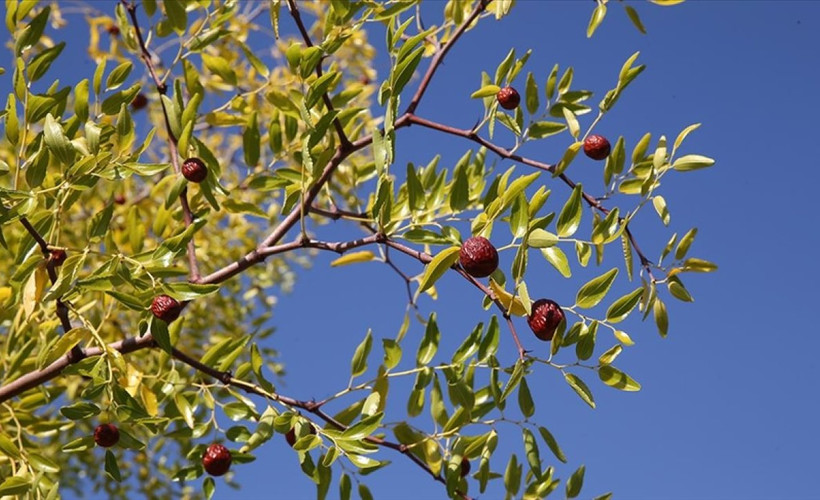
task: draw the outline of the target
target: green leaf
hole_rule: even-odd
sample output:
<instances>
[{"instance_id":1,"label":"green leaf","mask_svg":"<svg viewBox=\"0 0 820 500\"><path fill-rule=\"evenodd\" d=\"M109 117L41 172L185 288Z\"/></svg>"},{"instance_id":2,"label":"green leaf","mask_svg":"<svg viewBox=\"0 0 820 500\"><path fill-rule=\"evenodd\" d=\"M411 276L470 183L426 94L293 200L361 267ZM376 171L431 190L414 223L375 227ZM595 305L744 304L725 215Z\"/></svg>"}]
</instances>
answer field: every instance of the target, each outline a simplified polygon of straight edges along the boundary
<instances>
[{"instance_id":1,"label":"green leaf","mask_svg":"<svg viewBox=\"0 0 820 500\"><path fill-rule=\"evenodd\" d=\"M203 51L200 55L206 68L217 75L228 84L234 86L237 84L237 77L235 71L227 60L219 56L211 55Z\"/></svg>"},{"instance_id":2,"label":"green leaf","mask_svg":"<svg viewBox=\"0 0 820 500\"><path fill-rule=\"evenodd\" d=\"M242 135L243 141L244 160L246 165L250 167L255 167L259 161L260 151L260 134L257 117L257 113L253 111L248 118Z\"/></svg>"},{"instance_id":3,"label":"green leaf","mask_svg":"<svg viewBox=\"0 0 820 500\"><path fill-rule=\"evenodd\" d=\"M594 226L591 237L592 243L597 245L609 243L620 236L623 227L620 223L618 206L610 211L605 218Z\"/></svg>"},{"instance_id":4,"label":"green leaf","mask_svg":"<svg viewBox=\"0 0 820 500\"><path fill-rule=\"evenodd\" d=\"M115 67L108 76L106 83L106 91L115 90L123 84L132 70L133 66L129 60Z\"/></svg>"},{"instance_id":5,"label":"green leaf","mask_svg":"<svg viewBox=\"0 0 820 500\"><path fill-rule=\"evenodd\" d=\"M481 340L483 324L479 323L473 330L470 335L466 338L455 352L452 359L452 364L457 364L462 363L479 350L479 345Z\"/></svg>"},{"instance_id":6,"label":"green leaf","mask_svg":"<svg viewBox=\"0 0 820 500\"><path fill-rule=\"evenodd\" d=\"M566 494L567 498L573 498L577 497L580 493L583 485L585 470L585 466L582 465L575 471L567 481L566 486Z\"/></svg>"},{"instance_id":7,"label":"green leaf","mask_svg":"<svg viewBox=\"0 0 820 500\"><path fill-rule=\"evenodd\" d=\"M595 8L593 12L588 25L586 34L588 39L592 36L603 20L606 14L607 9L606 4L602 3L598 3Z\"/></svg>"},{"instance_id":8,"label":"green leaf","mask_svg":"<svg viewBox=\"0 0 820 500\"><path fill-rule=\"evenodd\" d=\"M473 99L494 96L502 89L497 85L489 84L491 85L486 85L477 90L469 96Z\"/></svg>"},{"instance_id":9,"label":"green leaf","mask_svg":"<svg viewBox=\"0 0 820 500\"><path fill-rule=\"evenodd\" d=\"M351 362L351 376L354 377L361 375L367 370L367 358L371 350L372 344L372 332L368 329L366 336L362 342L357 347Z\"/></svg>"},{"instance_id":10,"label":"green leaf","mask_svg":"<svg viewBox=\"0 0 820 500\"><path fill-rule=\"evenodd\" d=\"M548 262L566 278L572 277L568 259L564 252L557 246L552 246L552 247L541 249L541 252Z\"/></svg>"},{"instance_id":11,"label":"green leaf","mask_svg":"<svg viewBox=\"0 0 820 500\"><path fill-rule=\"evenodd\" d=\"M190 301L216 293L219 289L219 285L215 284L200 284L177 282L164 285L165 288L172 297L180 301Z\"/></svg>"},{"instance_id":12,"label":"green leaf","mask_svg":"<svg viewBox=\"0 0 820 500\"><path fill-rule=\"evenodd\" d=\"M632 6L625 4L623 4L627 14L629 18L633 24L642 34L646 34L646 30L636 10Z\"/></svg>"},{"instance_id":13,"label":"green leaf","mask_svg":"<svg viewBox=\"0 0 820 500\"><path fill-rule=\"evenodd\" d=\"M53 153L63 164L68 166L73 162L75 154L75 150L66 136L60 124L49 112L46 117L43 131L45 143L51 153Z\"/></svg>"},{"instance_id":14,"label":"green leaf","mask_svg":"<svg viewBox=\"0 0 820 500\"><path fill-rule=\"evenodd\" d=\"M653 311L654 317L659 333L662 337L666 337L668 333L668 317L666 307L664 303L657 297L653 304Z\"/></svg>"},{"instance_id":15,"label":"green leaf","mask_svg":"<svg viewBox=\"0 0 820 500\"><path fill-rule=\"evenodd\" d=\"M526 106L529 113L534 114L538 111L539 105L539 101L537 84L533 75L530 71L527 76L526 85Z\"/></svg>"},{"instance_id":16,"label":"green leaf","mask_svg":"<svg viewBox=\"0 0 820 500\"><path fill-rule=\"evenodd\" d=\"M607 365L612 363L622 351L623 347L619 344L616 344L611 348L606 351L599 356L599 365Z\"/></svg>"},{"instance_id":17,"label":"green leaf","mask_svg":"<svg viewBox=\"0 0 820 500\"><path fill-rule=\"evenodd\" d=\"M611 323L616 323L621 321L626 318L638 303L643 292L643 288L641 287L618 299L608 308L606 316L607 320Z\"/></svg>"},{"instance_id":18,"label":"green leaf","mask_svg":"<svg viewBox=\"0 0 820 500\"><path fill-rule=\"evenodd\" d=\"M530 247L537 248L546 248L551 247L557 244L559 240L557 236L554 234L539 228L537 228L530 232L527 238L527 243Z\"/></svg>"},{"instance_id":19,"label":"green leaf","mask_svg":"<svg viewBox=\"0 0 820 500\"><path fill-rule=\"evenodd\" d=\"M522 378L518 390L518 401L519 407L523 415L527 418L534 416L535 408L534 403L527 382L526 378Z\"/></svg>"},{"instance_id":20,"label":"green leaf","mask_svg":"<svg viewBox=\"0 0 820 500\"><path fill-rule=\"evenodd\" d=\"M538 430L542 438L548 446L557 459L564 463L567 463L567 459L564 453L551 433L545 427L539 426Z\"/></svg>"},{"instance_id":21,"label":"green leaf","mask_svg":"<svg viewBox=\"0 0 820 500\"><path fill-rule=\"evenodd\" d=\"M421 279L421 282L417 293L421 293L432 287L439 278L458 260L460 249L459 247L455 246L445 249L438 253L426 267L425 271Z\"/></svg>"},{"instance_id":22,"label":"green leaf","mask_svg":"<svg viewBox=\"0 0 820 500\"><path fill-rule=\"evenodd\" d=\"M706 273L716 271L718 266L712 262L697 258L687 258L683 263L682 271L691 272L702 272Z\"/></svg>"},{"instance_id":23,"label":"green leaf","mask_svg":"<svg viewBox=\"0 0 820 500\"><path fill-rule=\"evenodd\" d=\"M565 380L570 386L581 398L585 402L591 407L595 408L594 400L591 392L586 384L578 377L570 373L564 373Z\"/></svg>"},{"instance_id":24,"label":"green leaf","mask_svg":"<svg viewBox=\"0 0 820 500\"><path fill-rule=\"evenodd\" d=\"M709 167L715 164L715 160L705 156L692 154L683 156L674 161L673 166L674 169L682 172L695 170Z\"/></svg>"},{"instance_id":25,"label":"green leaf","mask_svg":"<svg viewBox=\"0 0 820 500\"><path fill-rule=\"evenodd\" d=\"M51 65L61 53L65 46L65 42L60 42L54 46L43 51L34 58L29 64L27 69L29 80L32 82L39 80L47 72Z\"/></svg>"},{"instance_id":26,"label":"green leaf","mask_svg":"<svg viewBox=\"0 0 820 500\"><path fill-rule=\"evenodd\" d=\"M384 364L387 369L391 369L398 365L402 356L402 351L399 343L391 339L382 339L384 351Z\"/></svg>"},{"instance_id":27,"label":"green leaf","mask_svg":"<svg viewBox=\"0 0 820 500\"><path fill-rule=\"evenodd\" d=\"M661 195L652 197L652 200L654 209L661 219L662 223L666 226L668 226L670 221L670 214L668 209L666 203L665 199Z\"/></svg>"},{"instance_id":28,"label":"green leaf","mask_svg":"<svg viewBox=\"0 0 820 500\"><path fill-rule=\"evenodd\" d=\"M60 408L60 413L65 417L71 420L80 420L89 418L98 415L101 410L97 405L89 402L80 401L71 405Z\"/></svg>"},{"instance_id":29,"label":"green leaf","mask_svg":"<svg viewBox=\"0 0 820 500\"><path fill-rule=\"evenodd\" d=\"M106 450L105 455L105 470L106 474L117 482L121 482L122 478L120 472L115 455L110 450Z\"/></svg>"},{"instance_id":30,"label":"green leaf","mask_svg":"<svg viewBox=\"0 0 820 500\"><path fill-rule=\"evenodd\" d=\"M504 480L504 484L508 494L517 495L520 485L522 467L518 464L516 455L512 454L505 469Z\"/></svg>"},{"instance_id":31,"label":"green leaf","mask_svg":"<svg viewBox=\"0 0 820 500\"><path fill-rule=\"evenodd\" d=\"M641 385L625 373L610 365L603 365L598 370L599 378L608 386L624 391L628 391L632 392L640 390Z\"/></svg>"},{"instance_id":32,"label":"green leaf","mask_svg":"<svg viewBox=\"0 0 820 500\"><path fill-rule=\"evenodd\" d=\"M10 438L5 435L0 433L0 452L11 458L16 460L20 458L20 452L17 447Z\"/></svg>"},{"instance_id":33,"label":"green leaf","mask_svg":"<svg viewBox=\"0 0 820 500\"><path fill-rule=\"evenodd\" d=\"M27 478L19 476L12 476L5 479L0 485L0 496L24 495L29 491L30 483Z\"/></svg>"},{"instance_id":34,"label":"green leaf","mask_svg":"<svg viewBox=\"0 0 820 500\"><path fill-rule=\"evenodd\" d=\"M70 351L75 346L91 334L87 328L74 328L61 336L54 345L50 346L49 350L38 364L38 368L42 368L49 365Z\"/></svg>"},{"instance_id":35,"label":"green leaf","mask_svg":"<svg viewBox=\"0 0 820 500\"><path fill-rule=\"evenodd\" d=\"M668 289L671 294L676 298L682 301L687 302L693 302L694 300L690 293L686 289L681 281L676 277L672 277L668 283Z\"/></svg>"},{"instance_id":36,"label":"green leaf","mask_svg":"<svg viewBox=\"0 0 820 500\"><path fill-rule=\"evenodd\" d=\"M682 131L680 133L677 137L674 143L673 150L673 154L680 146L685 138L693 131L700 127L701 123L696 123L687 127Z\"/></svg>"},{"instance_id":37,"label":"green leaf","mask_svg":"<svg viewBox=\"0 0 820 500\"><path fill-rule=\"evenodd\" d=\"M173 347L172 346L167 324L163 321L159 320L152 320L150 327L151 334L158 346L168 353L170 354Z\"/></svg>"},{"instance_id":38,"label":"green leaf","mask_svg":"<svg viewBox=\"0 0 820 500\"><path fill-rule=\"evenodd\" d=\"M538 121L530 125L528 135L534 139L539 139L563 132L568 127L564 123L548 121Z\"/></svg>"},{"instance_id":39,"label":"green leaf","mask_svg":"<svg viewBox=\"0 0 820 500\"><path fill-rule=\"evenodd\" d=\"M164 0L163 4L165 8L165 12L172 28L180 35L184 33L187 27L187 23L186 2L178 0Z\"/></svg>"},{"instance_id":40,"label":"green leaf","mask_svg":"<svg viewBox=\"0 0 820 500\"><path fill-rule=\"evenodd\" d=\"M576 297L576 303L579 307L586 308L591 308L598 304L605 297L618 273L618 269L614 268L605 273L589 281L578 290Z\"/></svg>"},{"instance_id":41,"label":"green leaf","mask_svg":"<svg viewBox=\"0 0 820 500\"><path fill-rule=\"evenodd\" d=\"M178 393L174 395L174 402L179 412L186 424L190 429L193 429L195 424L194 420L193 409L190 403L186 397L182 393Z\"/></svg>"},{"instance_id":42,"label":"green leaf","mask_svg":"<svg viewBox=\"0 0 820 500\"><path fill-rule=\"evenodd\" d=\"M522 379L524 372L524 366L523 362L519 359L516 363L513 372L510 377L502 393L498 403L505 401Z\"/></svg>"},{"instance_id":43,"label":"green leaf","mask_svg":"<svg viewBox=\"0 0 820 500\"><path fill-rule=\"evenodd\" d=\"M417 353L417 367L425 366L430 363L437 351L440 339L440 332L436 322L436 313L431 313L426 327L425 334L419 346Z\"/></svg>"},{"instance_id":44,"label":"green leaf","mask_svg":"<svg viewBox=\"0 0 820 500\"><path fill-rule=\"evenodd\" d=\"M557 224L557 233L559 237L568 237L574 234L577 230L580 224L582 213L582 209L581 205L583 189L581 184L576 184L575 188L560 212Z\"/></svg>"},{"instance_id":45,"label":"green leaf","mask_svg":"<svg viewBox=\"0 0 820 500\"><path fill-rule=\"evenodd\" d=\"M682 237L675 250L675 259L680 260L684 258L694 240L694 239L697 234L697 228L692 228Z\"/></svg>"}]
</instances>

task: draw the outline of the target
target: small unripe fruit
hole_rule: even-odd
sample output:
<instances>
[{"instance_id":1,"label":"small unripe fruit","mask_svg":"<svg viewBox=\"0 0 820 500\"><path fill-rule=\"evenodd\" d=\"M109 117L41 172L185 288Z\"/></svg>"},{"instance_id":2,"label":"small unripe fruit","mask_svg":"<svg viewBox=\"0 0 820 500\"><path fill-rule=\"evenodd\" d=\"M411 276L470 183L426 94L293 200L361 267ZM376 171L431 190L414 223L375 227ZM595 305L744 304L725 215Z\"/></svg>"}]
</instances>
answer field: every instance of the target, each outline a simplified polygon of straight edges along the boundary
<instances>
[{"instance_id":1,"label":"small unripe fruit","mask_svg":"<svg viewBox=\"0 0 820 500\"><path fill-rule=\"evenodd\" d=\"M463 457L461 464L461 476L463 477L467 476L470 472L471 468L471 466L470 462L467 457Z\"/></svg>"},{"instance_id":2,"label":"small unripe fruit","mask_svg":"<svg viewBox=\"0 0 820 500\"><path fill-rule=\"evenodd\" d=\"M207 176L207 168L201 159L194 157L185 160L181 168L183 176L190 182L199 183L205 180Z\"/></svg>"},{"instance_id":3,"label":"small unripe fruit","mask_svg":"<svg viewBox=\"0 0 820 500\"><path fill-rule=\"evenodd\" d=\"M478 236L468 238L462 245L459 255L459 261L461 265L467 273L474 277L479 278L487 277L495 271L498 266L499 260L497 251L490 241L483 237Z\"/></svg>"},{"instance_id":4,"label":"small unripe fruit","mask_svg":"<svg viewBox=\"0 0 820 500\"><path fill-rule=\"evenodd\" d=\"M138 93L134 98L131 103L131 108L135 111L141 110L147 106L148 100L144 93Z\"/></svg>"},{"instance_id":5,"label":"small unripe fruit","mask_svg":"<svg viewBox=\"0 0 820 500\"><path fill-rule=\"evenodd\" d=\"M555 302L549 299L540 299L532 304L531 313L528 319L528 324L538 339L545 341L550 341L559 325L564 318L564 314L560 306Z\"/></svg>"},{"instance_id":6,"label":"small unripe fruit","mask_svg":"<svg viewBox=\"0 0 820 500\"><path fill-rule=\"evenodd\" d=\"M520 103L520 96L518 92L512 87L505 87L498 91L496 97L498 102L501 107L508 110L512 110L518 107Z\"/></svg>"},{"instance_id":7,"label":"small unripe fruit","mask_svg":"<svg viewBox=\"0 0 820 500\"><path fill-rule=\"evenodd\" d=\"M55 266L60 266L66 261L67 255L66 251L61 249L55 249L50 251L50 258L52 262L53 262Z\"/></svg>"},{"instance_id":8,"label":"small unripe fruit","mask_svg":"<svg viewBox=\"0 0 820 500\"><path fill-rule=\"evenodd\" d=\"M228 472L232 461L231 453L224 445L217 443L212 443L207 449L202 458L202 464L207 473L213 476L221 476Z\"/></svg>"},{"instance_id":9,"label":"small unripe fruit","mask_svg":"<svg viewBox=\"0 0 820 500\"><path fill-rule=\"evenodd\" d=\"M297 439L296 432L296 428L292 427L285 435L285 439L290 446L293 447L298 438ZM309 433L315 435L316 435L316 430L311 424L309 427Z\"/></svg>"},{"instance_id":10,"label":"small unripe fruit","mask_svg":"<svg viewBox=\"0 0 820 500\"><path fill-rule=\"evenodd\" d=\"M611 149L609 141L603 136L593 134L586 137L583 147L585 154L590 158L597 160L605 160L610 153Z\"/></svg>"},{"instance_id":11,"label":"small unripe fruit","mask_svg":"<svg viewBox=\"0 0 820 500\"><path fill-rule=\"evenodd\" d=\"M171 323L178 318L182 310L182 305L175 299L167 295L163 295L155 296L150 307L151 311L155 317L164 321L167 323Z\"/></svg>"},{"instance_id":12,"label":"small unripe fruit","mask_svg":"<svg viewBox=\"0 0 820 500\"><path fill-rule=\"evenodd\" d=\"M101 424L96 427L94 433L94 440L97 445L108 448L115 445L119 439L119 433L118 428L114 425L109 423L107 424Z\"/></svg>"}]
</instances>

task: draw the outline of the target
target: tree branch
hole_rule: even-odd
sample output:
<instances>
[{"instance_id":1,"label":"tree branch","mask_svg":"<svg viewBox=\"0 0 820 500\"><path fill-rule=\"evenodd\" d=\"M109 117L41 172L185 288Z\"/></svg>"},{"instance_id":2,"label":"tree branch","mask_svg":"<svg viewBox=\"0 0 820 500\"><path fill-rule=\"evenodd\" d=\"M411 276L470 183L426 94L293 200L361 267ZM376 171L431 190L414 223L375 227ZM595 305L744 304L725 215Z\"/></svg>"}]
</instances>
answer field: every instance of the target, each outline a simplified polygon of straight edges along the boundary
<instances>
[{"instance_id":1,"label":"tree branch","mask_svg":"<svg viewBox=\"0 0 820 500\"><path fill-rule=\"evenodd\" d=\"M302 37L307 47L313 47L314 45L306 28L301 18L300 13L294 0L288 0L288 9L295 22ZM343 148L349 148L351 143L346 135L342 126L338 118L334 118L332 122L335 130L339 138ZM322 93L322 99L328 111L333 112L334 108L327 92ZM315 70L318 77L323 76L321 57L316 66Z\"/></svg>"},{"instance_id":2,"label":"tree branch","mask_svg":"<svg viewBox=\"0 0 820 500\"><path fill-rule=\"evenodd\" d=\"M130 17L139 42L141 53L141 58L145 64L158 92L161 96L167 94L167 85L158 78L151 55L146 45L138 23L136 11L136 4L127 0L120 0ZM172 131L169 115L164 101L160 97L160 103L163 113L170 159L177 176L181 172L179 161L178 140ZM192 237L187 245L187 255L189 263L189 275L192 282L200 282L200 273L196 253L194 240ZM186 228L192 224L194 218L187 197L187 186L181 190L179 197L182 209L184 223Z\"/></svg>"}]
</instances>

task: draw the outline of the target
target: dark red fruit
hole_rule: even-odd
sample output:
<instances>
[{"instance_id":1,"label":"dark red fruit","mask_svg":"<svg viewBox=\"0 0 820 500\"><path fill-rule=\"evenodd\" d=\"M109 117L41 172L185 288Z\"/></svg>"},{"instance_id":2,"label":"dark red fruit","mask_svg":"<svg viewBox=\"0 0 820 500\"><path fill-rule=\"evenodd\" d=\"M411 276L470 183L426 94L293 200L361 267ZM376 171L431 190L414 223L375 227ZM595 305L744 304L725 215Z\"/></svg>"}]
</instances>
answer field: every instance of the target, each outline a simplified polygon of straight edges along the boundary
<instances>
[{"instance_id":1,"label":"dark red fruit","mask_svg":"<svg viewBox=\"0 0 820 500\"><path fill-rule=\"evenodd\" d=\"M207 168L200 158L193 157L185 160L181 168L183 176L190 182L199 183L205 180L207 176Z\"/></svg>"},{"instance_id":2,"label":"dark red fruit","mask_svg":"<svg viewBox=\"0 0 820 500\"><path fill-rule=\"evenodd\" d=\"M514 88L510 87L507 87L500 89L496 96L497 100L501 107L508 110L512 110L518 107L520 103L520 95Z\"/></svg>"},{"instance_id":3,"label":"dark red fruit","mask_svg":"<svg viewBox=\"0 0 820 500\"><path fill-rule=\"evenodd\" d=\"M584 142L583 148L586 155L595 160L605 160L610 153L611 147L609 142L604 136L594 135L588 135Z\"/></svg>"},{"instance_id":4,"label":"dark red fruit","mask_svg":"<svg viewBox=\"0 0 820 500\"><path fill-rule=\"evenodd\" d=\"M298 438L297 439L296 432L296 427L292 427L285 435L286 441L292 447L293 447ZM309 427L309 433L315 435L317 430L311 425Z\"/></svg>"},{"instance_id":5,"label":"dark red fruit","mask_svg":"<svg viewBox=\"0 0 820 500\"><path fill-rule=\"evenodd\" d=\"M223 444L213 443L207 449L202 458L202 464L205 470L212 476L221 476L228 472L232 461L231 453Z\"/></svg>"},{"instance_id":6,"label":"dark red fruit","mask_svg":"<svg viewBox=\"0 0 820 500\"><path fill-rule=\"evenodd\" d=\"M116 37L120 34L120 30L118 26L114 24L112 24L107 27L107 31L111 36Z\"/></svg>"},{"instance_id":7,"label":"dark red fruit","mask_svg":"<svg viewBox=\"0 0 820 500\"><path fill-rule=\"evenodd\" d=\"M50 254L50 258L52 262L53 262L55 266L61 266L65 261L67 257L66 251L61 249L54 249L56 250L51 250Z\"/></svg>"},{"instance_id":8,"label":"dark red fruit","mask_svg":"<svg viewBox=\"0 0 820 500\"><path fill-rule=\"evenodd\" d=\"M538 339L545 341L550 341L559 325L564 318L564 314L560 306L555 302L549 299L540 299L533 303L530 315L528 319L528 324Z\"/></svg>"},{"instance_id":9,"label":"dark red fruit","mask_svg":"<svg viewBox=\"0 0 820 500\"><path fill-rule=\"evenodd\" d=\"M474 277L479 278L486 277L493 273L498 266L499 260L497 251L490 241L482 236L468 238L462 245L459 256L459 260L461 265L467 273Z\"/></svg>"},{"instance_id":10,"label":"dark red fruit","mask_svg":"<svg viewBox=\"0 0 820 500\"><path fill-rule=\"evenodd\" d=\"M463 477L467 476L470 472L471 468L471 465L467 457L463 457L461 464L461 476Z\"/></svg>"},{"instance_id":11,"label":"dark red fruit","mask_svg":"<svg viewBox=\"0 0 820 500\"><path fill-rule=\"evenodd\" d=\"M138 93L131 102L131 106L134 111L140 110L146 107L148 103L147 97L142 93Z\"/></svg>"},{"instance_id":12,"label":"dark red fruit","mask_svg":"<svg viewBox=\"0 0 820 500\"><path fill-rule=\"evenodd\" d=\"M126 203L126 197L122 194L116 194L114 198L114 203L118 205L122 205Z\"/></svg>"},{"instance_id":13,"label":"dark red fruit","mask_svg":"<svg viewBox=\"0 0 820 500\"><path fill-rule=\"evenodd\" d=\"M96 427L94 433L94 440L96 444L102 447L110 447L115 445L119 439L119 433L118 428L114 425L109 423L107 424L101 424Z\"/></svg>"},{"instance_id":14,"label":"dark red fruit","mask_svg":"<svg viewBox=\"0 0 820 500\"><path fill-rule=\"evenodd\" d=\"M151 311L155 317L164 321L167 323L171 323L178 318L182 310L182 305L175 299L167 295L159 295L154 298L150 307Z\"/></svg>"}]
</instances>

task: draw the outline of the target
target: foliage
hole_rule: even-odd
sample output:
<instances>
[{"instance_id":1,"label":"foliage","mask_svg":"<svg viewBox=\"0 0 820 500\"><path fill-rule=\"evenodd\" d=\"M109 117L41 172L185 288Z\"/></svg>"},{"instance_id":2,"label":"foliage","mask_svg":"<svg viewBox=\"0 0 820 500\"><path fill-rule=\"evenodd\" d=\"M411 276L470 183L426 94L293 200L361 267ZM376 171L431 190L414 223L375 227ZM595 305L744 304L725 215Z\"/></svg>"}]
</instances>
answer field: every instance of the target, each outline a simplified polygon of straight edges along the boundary
<instances>
[{"instance_id":1,"label":"foliage","mask_svg":"<svg viewBox=\"0 0 820 500\"><path fill-rule=\"evenodd\" d=\"M478 23L503 22L512 1L446 1L439 23L423 29L418 2L331 1L326 3L154 0L86 8L94 74L55 76L51 66L65 55L63 4L6 0L6 19L16 66L2 69L7 92L0 149L0 403L0 495L54 496L61 490L85 491L81 471L105 470L84 480L114 497L137 491L149 497L211 496L219 481L204 475L200 460L215 429L232 450L234 468L254 459L253 452L277 434L293 430L300 464L324 498L337 474L341 498L351 496L351 474L364 475L389 464L387 454L416 463L420 472L442 483L443 495L460 498L484 491L490 481L502 481L509 496L544 497L560 485L549 462L567 460L555 437L536 419L532 374L553 369L590 407L595 407L593 378L622 391L640 390L640 384L612 363L633 340L618 324L636 311L668 335L667 300L692 301L681 277L687 272L713 272L715 264L688 255L697 230L670 237L657 262L643 254L629 224L647 204L668 225L669 210L659 188L674 174L712 166L710 157L681 153L682 142L698 125L687 126L673 142L647 134L633 146L618 137L603 167L603 191L596 197L568 176L585 139L643 69L634 53L596 107L589 104L593 93L576 87L572 67L524 73L530 53L511 50L492 73L481 73L478 89L455 89L484 107L483 120L470 130L431 121L415 113L445 54ZM284 371L270 338L275 293L290 290L296 271L322 250L340 253L336 266L383 260L407 283L408 307L400 332L379 342L370 332L352 351L350 383L325 401L305 401L279 393L275 384ZM614 245L624 264L594 272L598 277L577 285L576 303L562 305L567 317L551 340L547 358L525 350L512 317L529 315L536 287L529 282L529 259L540 255L568 280L579 267L603 266L605 250ZM452 355L438 351L441 333L434 313L422 313L415 302L421 293L437 298L436 283L445 273L457 273L484 294L485 314L476 306L477 325ZM393 165L401 130L412 125L431 129L474 146L452 167L421 149L417 164ZM497 269L487 282L470 277L458 264L460 243L470 234L499 240L513 238L499 250L514 257L510 269ZM523 144L546 140L567 142L562 158L552 165L516 153ZM493 455L500 437L493 423L513 421L524 439L521 452L507 457ZM98 422L117 423L120 442L96 464L92 431ZM406 399L406 415L385 414L389 388L398 377L415 380ZM151 300L162 293L184 303L183 314L169 325L151 315ZM391 67L379 81L375 71L373 33L384 33ZM499 108L494 96L503 86L516 84L523 103L511 113ZM189 182L179 173L182 161L200 157L209 171L203 183ZM322 240L324 223L342 219L351 237L342 241ZM419 275L406 274L389 257L401 253L426 264ZM585 472L583 465L564 482L567 498L579 495ZM591 37L611 6L603 0L593 10L587 32ZM413 320L426 331L417 348L404 338ZM632 291L618 298L608 293L616 280L635 281ZM497 357L499 342L515 342L519 359ZM645 32L635 8L625 4L628 19ZM501 134L516 141L509 150L492 141ZM463 457L474 463L471 476L461 477ZM494 160L511 159L516 165L500 170ZM346 408L339 400L350 393L357 400ZM369 497L365 481L360 483L359 496ZM595 110L584 131L580 122Z\"/></svg>"}]
</instances>

